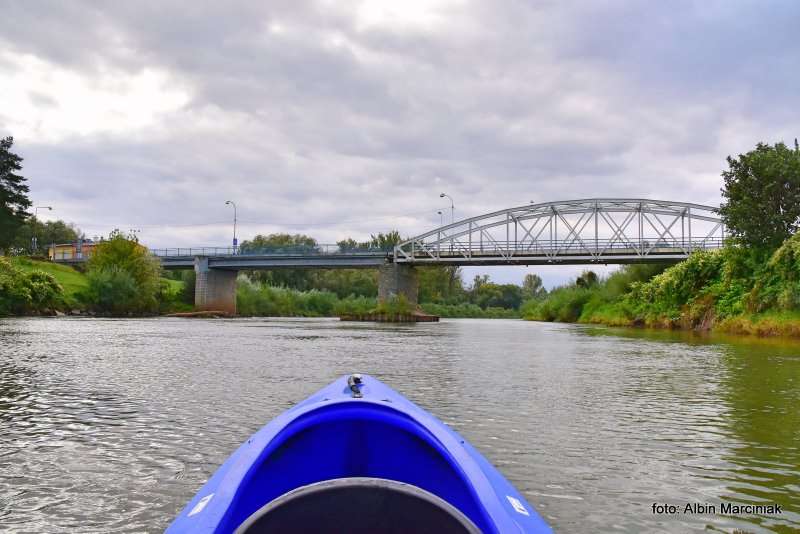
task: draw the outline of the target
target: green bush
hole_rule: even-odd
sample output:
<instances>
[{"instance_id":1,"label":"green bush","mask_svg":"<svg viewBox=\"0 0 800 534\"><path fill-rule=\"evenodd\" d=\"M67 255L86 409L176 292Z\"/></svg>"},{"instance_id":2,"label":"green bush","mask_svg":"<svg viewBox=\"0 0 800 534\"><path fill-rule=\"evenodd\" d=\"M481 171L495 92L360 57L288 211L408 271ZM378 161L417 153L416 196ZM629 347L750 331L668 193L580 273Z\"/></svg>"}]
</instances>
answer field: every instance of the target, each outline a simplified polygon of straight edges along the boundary
<instances>
[{"instance_id":1,"label":"green bush","mask_svg":"<svg viewBox=\"0 0 800 534\"><path fill-rule=\"evenodd\" d=\"M755 281L751 290L746 297L746 311L757 313L772 309L777 310L790 311L800 309L800 233L794 235L773 253Z\"/></svg>"},{"instance_id":2,"label":"green bush","mask_svg":"<svg viewBox=\"0 0 800 534\"><path fill-rule=\"evenodd\" d=\"M545 299L525 308L525 318L544 321L574 322L578 320L581 315L583 307L592 295L592 290L587 288L573 285L553 289Z\"/></svg>"},{"instance_id":3,"label":"green bush","mask_svg":"<svg viewBox=\"0 0 800 534\"><path fill-rule=\"evenodd\" d=\"M376 313L392 315L407 315L412 313L415 311L415 307L408 302L404 295L392 295L391 297L382 301L379 301L374 311Z\"/></svg>"},{"instance_id":4,"label":"green bush","mask_svg":"<svg viewBox=\"0 0 800 534\"><path fill-rule=\"evenodd\" d=\"M63 307L63 289L58 283L53 276L38 270L27 272L20 270L4 257L0 257L0 315L18 315L38 313Z\"/></svg>"},{"instance_id":5,"label":"green bush","mask_svg":"<svg viewBox=\"0 0 800 534\"><path fill-rule=\"evenodd\" d=\"M699 295L710 283L720 280L724 263L724 255L719 251L700 251L693 254L684 261L655 276L648 282L632 284L629 300L635 309L645 314L668 314L677 315L680 310L680 306L688 303Z\"/></svg>"},{"instance_id":6,"label":"green bush","mask_svg":"<svg viewBox=\"0 0 800 534\"><path fill-rule=\"evenodd\" d=\"M251 281L247 276L240 276L238 280L237 295L237 307L239 315L252 316L301 316L310 317L333 316L340 301L334 293L316 290L304 291L280 287L275 287Z\"/></svg>"},{"instance_id":7,"label":"green bush","mask_svg":"<svg viewBox=\"0 0 800 534\"><path fill-rule=\"evenodd\" d=\"M100 311L114 315L122 315L144 311L150 311L147 305L143 306L137 303L139 294L136 281L130 273L120 267L109 267L102 269L90 270L87 275L89 285L85 295L86 300L92 304L94 308Z\"/></svg>"},{"instance_id":8,"label":"green bush","mask_svg":"<svg viewBox=\"0 0 800 534\"><path fill-rule=\"evenodd\" d=\"M477 305L472 303L452 304L422 303L421 307L424 312L442 317L455 318L520 318L520 312L516 310L499 307L488 307L484 309Z\"/></svg>"},{"instance_id":9,"label":"green bush","mask_svg":"<svg viewBox=\"0 0 800 534\"><path fill-rule=\"evenodd\" d=\"M343 315L366 314L370 313L377 307L377 299L373 297L368 297L353 295L349 295L347 298L339 300L334 307L334 315Z\"/></svg>"},{"instance_id":10,"label":"green bush","mask_svg":"<svg viewBox=\"0 0 800 534\"><path fill-rule=\"evenodd\" d=\"M162 289L160 264L137 240L134 236L125 236L118 231L113 231L108 240L99 244L88 262L87 274L88 286L85 296L87 303L97 311L114 315L145 314L153 314L159 311L161 298L165 294Z\"/></svg>"}]
</instances>

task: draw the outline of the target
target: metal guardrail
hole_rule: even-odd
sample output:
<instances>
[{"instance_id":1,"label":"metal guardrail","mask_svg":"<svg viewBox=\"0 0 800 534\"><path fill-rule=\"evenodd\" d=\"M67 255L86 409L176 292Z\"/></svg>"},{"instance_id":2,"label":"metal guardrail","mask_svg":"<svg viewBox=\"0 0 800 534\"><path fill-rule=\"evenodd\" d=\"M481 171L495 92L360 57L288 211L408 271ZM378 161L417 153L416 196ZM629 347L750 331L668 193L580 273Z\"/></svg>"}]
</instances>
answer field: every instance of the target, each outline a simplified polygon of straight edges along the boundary
<instances>
[{"instance_id":1,"label":"metal guardrail","mask_svg":"<svg viewBox=\"0 0 800 534\"><path fill-rule=\"evenodd\" d=\"M222 258L263 257L376 256L394 256L396 261L401 263L434 262L440 258L482 258L496 256L500 258L515 258L537 256L557 258L561 256L585 256L589 258L596 258L628 256L632 258L669 254L688 255L693 251L719 249L724 245L724 239L717 237L692 239L667 239L634 241L617 239L579 240L538 240L534 242L496 241L473 242L457 240L436 242L432 244L414 243L409 250L400 251L390 248L341 247L337 245L251 247L203 247L150 249L150 253L161 259L188 259L200 256ZM55 263L82 263L86 258L55 258Z\"/></svg>"},{"instance_id":2,"label":"metal guardrail","mask_svg":"<svg viewBox=\"0 0 800 534\"><path fill-rule=\"evenodd\" d=\"M432 244L414 243L404 251L395 250L395 260L401 262L411 262L421 260L433 261L439 258L463 257L467 259L473 257L482 257L494 255L506 257L535 256L544 256L557 257L565 255L584 255L588 257L604 257L616 254L635 256L659 255L665 253L689 254L694 251L719 249L724 245L724 239L717 237L690 239L665 239L636 241L615 239L592 239L548 240L544 239L531 242L505 241L495 240L478 243L458 240L436 242Z\"/></svg>"},{"instance_id":3,"label":"metal guardrail","mask_svg":"<svg viewBox=\"0 0 800 534\"><path fill-rule=\"evenodd\" d=\"M333 255L366 255L370 256L390 254L394 247L383 248L343 247L333 244L318 244L320 245L298 246L243 247L207 247L173 248L150 249L151 254L160 258L191 257L201 256L210 257L270 256L310 256Z\"/></svg>"}]
</instances>

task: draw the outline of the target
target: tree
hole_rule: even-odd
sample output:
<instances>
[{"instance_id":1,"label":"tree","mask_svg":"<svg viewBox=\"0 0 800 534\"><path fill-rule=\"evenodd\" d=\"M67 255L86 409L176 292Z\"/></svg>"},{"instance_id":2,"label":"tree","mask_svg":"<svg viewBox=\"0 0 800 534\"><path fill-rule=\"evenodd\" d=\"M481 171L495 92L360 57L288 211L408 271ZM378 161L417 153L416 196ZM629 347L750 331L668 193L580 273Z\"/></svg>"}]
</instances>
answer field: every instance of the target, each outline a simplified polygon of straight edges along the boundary
<instances>
[{"instance_id":1,"label":"tree","mask_svg":"<svg viewBox=\"0 0 800 534\"><path fill-rule=\"evenodd\" d=\"M89 284L87 291L87 299L97 310L115 315L130 314L143 314L154 313L158 311L161 288L160 278L161 268L159 262L138 241L135 235L125 235L116 229L107 240L98 244L93 255L88 260L87 276Z\"/></svg>"},{"instance_id":2,"label":"tree","mask_svg":"<svg viewBox=\"0 0 800 534\"><path fill-rule=\"evenodd\" d=\"M11 245L19 228L31 214L26 211L32 204L28 197L29 188L25 183L27 179L16 173L22 169L22 158L10 150L13 144L13 136L0 139L0 249L4 249Z\"/></svg>"},{"instance_id":3,"label":"tree","mask_svg":"<svg viewBox=\"0 0 800 534\"><path fill-rule=\"evenodd\" d=\"M376 235L371 235L369 240L366 244L368 248L387 250L392 250L396 245L402 241L400 234L396 229L385 233L380 232Z\"/></svg>"},{"instance_id":4,"label":"tree","mask_svg":"<svg viewBox=\"0 0 800 534\"><path fill-rule=\"evenodd\" d=\"M417 268L419 279L419 301L424 302L445 303L454 304L464 300L464 291L463 282L461 276L461 268L457 266L429 266Z\"/></svg>"},{"instance_id":5,"label":"tree","mask_svg":"<svg viewBox=\"0 0 800 534\"><path fill-rule=\"evenodd\" d=\"M49 246L54 243L69 243L77 241L81 234L80 230L75 226L62 220L41 222L35 217L30 217L18 230L12 245L14 249L23 250L28 250L31 254L46 255ZM34 249L32 245L35 236L37 245Z\"/></svg>"},{"instance_id":6,"label":"tree","mask_svg":"<svg viewBox=\"0 0 800 534\"><path fill-rule=\"evenodd\" d=\"M597 285L599 281L597 274L590 270L586 270L576 279L575 286L583 288L588 289L593 287Z\"/></svg>"},{"instance_id":7,"label":"tree","mask_svg":"<svg viewBox=\"0 0 800 534\"><path fill-rule=\"evenodd\" d=\"M729 232L744 243L755 248L774 249L800 228L800 147L795 139L795 148L791 149L781 142L772 146L760 143L751 151L736 158L727 157L729 169L723 172L724 186L721 191L725 199L719 212Z\"/></svg>"},{"instance_id":8,"label":"tree","mask_svg":"<svg viewBox=\"0 0 800 534\"><path fill-rule=\"evenodd\" d=\"M528 299L540 299L546 297L547 291L543 286L541 277L533 273L529 273L524 277L522 289L523 298Z\"/></svg>"},{"instance_id":9,"label":"tree","mask_svg":"<svg viewBox=\"0 0 800 534\"><path fill-rule=\"evenodd\" d=\"M240 253L244 255L248 254L269 253L276 254L309 253L317 250L317 243L314 238L300 234L275 233L267 235L256 235L253 239L242 242L239 249ZM312 284L312 275L310 270L304 269L278 269L269 271L246 271L245 274L252 280L274 286L303 290L311 289Z\"/></svg>"}]
</instances>

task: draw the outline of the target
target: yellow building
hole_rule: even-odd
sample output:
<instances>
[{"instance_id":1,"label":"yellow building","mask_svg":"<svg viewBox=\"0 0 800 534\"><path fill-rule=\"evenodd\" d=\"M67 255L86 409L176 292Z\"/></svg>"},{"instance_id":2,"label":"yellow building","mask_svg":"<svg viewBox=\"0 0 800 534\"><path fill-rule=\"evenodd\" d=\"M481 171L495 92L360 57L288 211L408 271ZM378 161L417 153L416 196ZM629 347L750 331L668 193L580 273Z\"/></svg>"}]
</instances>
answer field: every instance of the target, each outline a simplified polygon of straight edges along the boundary
<instances>
[{"instance_id":1,"label":"yellow building","mask_svg":"<svg viewBox=\"0 0 800 534\"><path fill-rule=\"evenodd\" d=\"M92 255L97 244L89 239L71 243L50 245L48 252L48 256L51 261L80 261L88 258Z\"/></svg>"}]
</instances>

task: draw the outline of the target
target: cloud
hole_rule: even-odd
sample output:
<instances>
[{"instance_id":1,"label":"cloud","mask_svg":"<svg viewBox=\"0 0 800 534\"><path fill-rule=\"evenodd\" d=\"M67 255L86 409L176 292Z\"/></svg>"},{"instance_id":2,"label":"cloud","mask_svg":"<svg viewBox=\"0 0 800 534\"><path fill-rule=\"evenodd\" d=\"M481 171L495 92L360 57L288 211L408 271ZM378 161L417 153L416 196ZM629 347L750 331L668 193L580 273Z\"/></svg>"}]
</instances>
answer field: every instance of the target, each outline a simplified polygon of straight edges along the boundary
<instances>
[{"instance_id":1,"label":"cloud","mask_svg":"<svg viewBox=\"0 0 800 534\"><path fill-rule=\"evenodd\" d=\"M672 4L448 1L388 3L327 1L224 3L131 2L12 3L3 10L7 22L0 31L0 135L15 134L35 200L56 206L52 215L74 221L89 232L104 233L114 227L140 227L144 241L155 246L223 244L229 241L229 198L239 205L243 236L278 230L309 233L326 242L393 228L410 235L438 225L442 189L454 197L459 218L534 201L624 195L717 204L724 157L750 149L757 141L792 140L797 134L800 53L794 43L800 6L790 1L772 3L682 2ZM496 275L521 280L520 269Z\"/></svg>"}]
</instances>

